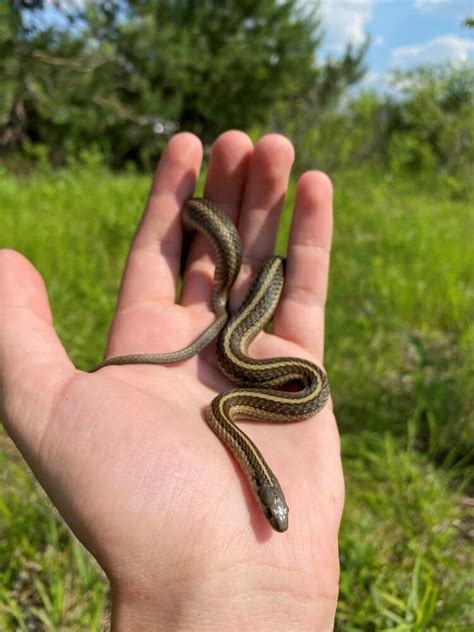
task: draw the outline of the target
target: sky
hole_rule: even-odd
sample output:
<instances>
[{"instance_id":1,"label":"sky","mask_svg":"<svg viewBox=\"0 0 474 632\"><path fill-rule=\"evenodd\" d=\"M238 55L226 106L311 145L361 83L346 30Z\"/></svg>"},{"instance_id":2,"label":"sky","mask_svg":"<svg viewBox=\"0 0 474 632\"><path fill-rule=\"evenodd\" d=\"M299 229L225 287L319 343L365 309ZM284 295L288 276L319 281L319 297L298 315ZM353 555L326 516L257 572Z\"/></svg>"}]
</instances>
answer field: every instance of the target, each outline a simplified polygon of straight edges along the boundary
<instances>
[{"instance_id":1,"label":"sky","mask_svg":"<svg viewBox=\"0 0 474 632\"><path fill-rule=\"evenodd\" d=\"M347 42L358 44L364 41L366 34L371 34L371 42L366 61L368 72L362 83L363 86L382 90L387 84L390 71L395 68L405 70L422 64L437 63L448 61L454 64L460 64L469 60L474 63L474 29L468 30L461 22L469 15L474 16L474 0L321 0L320 4L324 30L326 31L322 54L337 56L344 48ZM307 4L312 4L315 0L303 0Z\"/></svg>"}]
</instances>

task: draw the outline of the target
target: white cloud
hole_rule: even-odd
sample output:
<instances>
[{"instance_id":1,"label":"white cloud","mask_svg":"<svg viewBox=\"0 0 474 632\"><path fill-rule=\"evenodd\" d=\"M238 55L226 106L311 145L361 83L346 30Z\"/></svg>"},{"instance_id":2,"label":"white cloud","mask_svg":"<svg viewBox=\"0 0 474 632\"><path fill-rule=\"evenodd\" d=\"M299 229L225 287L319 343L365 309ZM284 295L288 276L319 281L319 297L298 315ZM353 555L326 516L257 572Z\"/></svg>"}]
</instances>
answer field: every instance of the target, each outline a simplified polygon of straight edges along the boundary
<instances>
[{"instance_id":1,"label":"white cloud","mask_svg":"<svg viewBox=\"0 0 474 632\"><path fill-rule=\"evenodd\" d=\"M368 91L377 93L383 95L391 95L395 97L399 96L404 88L415 86L413 79L403 77L395 79L391 72L377 71L369 70L359 83L350 89L353 94L357 94L363 91Z\"/></svg>"},{"instance_id":2,"label":"white cloud","mask_svg":"<svg viewBox=\"0 0 474 632\"><path fill-rule=\"evenodd\" d=\"M63 9L74 8L78 8L84 6L86 0L45 0L44 4L46 8Z\"/></svg>"},{"instance_id":3,"label":"white cloud","mask_svg":"<svg viewBox=\"0 0 474 632\"><path fill-rule=\"evenodd\" d=\"M445 1L446 0L415 0L414 4L416 9L423 11L428 11L434 9L432 8L437 8L438 5L442 5Z\"/></svg>"},{"instance_id":4,"label":"white cloud","mask_svg":"<svg viewBox=\"0 0 474 632\"><path fill-rule=\"evenodd\" d=\"M356 45L360 45L365 41L366 33L366 24L372 19L374 0L321 0L320 5L320 13L322 20L322 27L325 32L325 47L329 52L334 53L341 52L347 43L352 43Z\"/></svg>"},{"instance_id":5,"label":"white cloud","mask_svg":"<svg viewBox=\"0 0 474 632\"><path fill-rule=\"evenodd\" d=\"M358 92L362 90L368 90L378 92L386 92L389 87L390 83L390 74L382 71L369 70L361 80L353 89L354 91Z\"/></svg>"},{"instance_id":6,"label":"white cloud","mask_svg":"<svg viewBox=\"0 0 474 632\"><path fill-rule=\"evenodd\" d=\"M448 62L458 65L466 62L471 58L474 53L474 40L460 37L456 35L450 34L434 38L422 44L398 47L392 50L390 64L393 67L404 69L415 66L429 64L434 64Z\"/></svg>"},{"instance_id":7,"label":"white cloud","mask_svg":"<svg viewBox=\"0 0 474 632\"><path fill-rule=\"evenodd\" d=\"M455 16L472 14L473 10L473 5L472 0L414 0L414 5L415 9L421 12L427 13L427 12L453 15L453 11Z\"/></svg>"}]
</instances>

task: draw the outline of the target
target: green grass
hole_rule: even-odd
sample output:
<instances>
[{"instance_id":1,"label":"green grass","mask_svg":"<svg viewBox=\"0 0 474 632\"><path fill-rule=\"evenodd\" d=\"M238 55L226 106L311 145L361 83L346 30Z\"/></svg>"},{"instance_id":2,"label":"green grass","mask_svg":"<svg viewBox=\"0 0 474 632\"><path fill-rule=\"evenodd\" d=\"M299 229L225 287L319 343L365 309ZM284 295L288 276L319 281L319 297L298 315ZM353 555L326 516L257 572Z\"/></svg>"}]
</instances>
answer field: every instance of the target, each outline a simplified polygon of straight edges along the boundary
<instances>
[{"instance_id":1,"label":"green grass","mask_svg":"<svg viewBox=\"0 0 474 632\"><path fill-rule=\"evenodd\" d=\"M449 187L438 177L414 180L374 174L347 173L336 176L335 234L327 322L327 363L341 432L347 485L347 501L341 536L341 594L337 625L339 630L459 631L474 626L469 606L471 557L467 544L469 525L466 517L469 465L473 453L472 438L473 382L470 364L473 347L473 220L471 211L474 195L463 187ZM46 280L58 331L73 360L82 368L92 367L101 357L127 247L146 200L150 180L143 176L76 169L64 172L38 173L22 178L0 173L0 245L16 248L32 260ZM107 612L107 587L102 574L66 529L5 436L0 436L0 630L100 630ZM283 252L289 221L288 210L283 221L278 250Z\"/></svg>"},{"instance_id":2,"label":"green grass","mask_svg":"<svg viewBox=\"0 0 474 632\"><path fill-rule=\"evenodd\" d=\"M100 630L108 604L107 585L102 574L90 556L63 525L56 512L27 469L7 442L3 435L0 442L0 631L55 630Z\"/></svg>"}]
</instances>

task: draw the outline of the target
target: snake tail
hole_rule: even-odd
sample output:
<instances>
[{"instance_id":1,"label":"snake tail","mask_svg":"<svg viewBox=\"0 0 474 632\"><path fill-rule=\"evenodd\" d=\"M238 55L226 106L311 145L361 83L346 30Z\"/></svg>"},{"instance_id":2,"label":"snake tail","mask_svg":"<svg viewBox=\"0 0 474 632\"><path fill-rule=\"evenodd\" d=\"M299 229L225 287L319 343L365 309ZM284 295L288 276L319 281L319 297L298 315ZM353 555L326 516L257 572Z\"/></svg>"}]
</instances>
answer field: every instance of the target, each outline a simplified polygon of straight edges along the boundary
<instances>
[{"instance_id":1,"label":"snake tail","mask_svg":"<svg viewBox=\"0 0 474 632\"><path fill-rule=\"evenodd\" d=\"M133 364L165 364L178 362L186 360L197 354L213 340L224 326L228 318L227 305L228 293L233 284L240 269L242 257L240 237L235 226L227 216L211 201L200 198L192 198L185 203L182 220L184 228L191 231L197 230L209 239L213 248L215 260L214 285L212 299L213 310L215 314L215 320L200 335L196 340L184 348L179 350L167 353L139 353L109 357L92 370L92 372L107 366Z\"/></svg>"}]
</instances>

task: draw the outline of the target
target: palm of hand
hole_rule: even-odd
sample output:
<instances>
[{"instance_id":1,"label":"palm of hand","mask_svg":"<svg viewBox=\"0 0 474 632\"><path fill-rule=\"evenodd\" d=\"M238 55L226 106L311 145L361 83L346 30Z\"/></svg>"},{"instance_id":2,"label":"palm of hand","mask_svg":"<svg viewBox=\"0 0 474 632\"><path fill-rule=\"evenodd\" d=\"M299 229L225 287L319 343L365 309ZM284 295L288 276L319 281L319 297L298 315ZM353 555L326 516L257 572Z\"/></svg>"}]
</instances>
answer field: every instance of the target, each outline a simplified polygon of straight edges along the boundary
<instances>
[{"instance_id":1,"label":"palm of hand","mask_svg":"<svg viewBox=\"0 0 474 632\"><path fill-rule=\"evenodd\" d=\"M219 374L212 344L197 357L177 365L107 367L93 374L55 369L55 396L35 443L12 417L11 433L61 513L117 585L124 581L140 590L162 580L164 569L175 568L184 582L199 576L221 577L231 570L232 575L253 574L252 587L306 595L331 594L335 600L337 588L337 536L342 505L342 476L340 468L338 438L334 418L328 406L314 419L287 425L244 423L240 425L258 445L282 484L290 509L290 528L286 534L273 534L254 500L236 462L204 421L206 409L215 394L233 387ZM158 275L161 290L175 283L178 254L162 242L163 267L157 271L148 239L156 239L149 231L161 222L151 211L155 195L166 196L159 186L173 188L171 142L160 167L147 211L130 256L107 354L164 352L179 349L196 337L212 319L207 305L213 278L205 242L195 239L180 306L158 293L154 279ZM275 314L275 335L261 333L250 349L253 357L300 356L321 364L324 295L327 266L322 268L323 284L304 292L310 281L298 276L298 253L311 245L311 236L305 229L307 244L302 241L304 217L297 228L298 192L293 230L295 243L289 253L289 289ZM276 137L267 137L249 158L241 153L241 179L251 196L252 161L275 159ZM217 175L224 156L238 155L236 132L227 134L216 143L209 168L208 186L217 188ZM248 261L255 263L271 254L273 236L257 238L245 224L240 228L245 254L247 237ZM233 308L241 302L252 266L244 266L230 299ZM289 159L280 151L280 175L271 174L271 187L286 186ZM192 167L191 150L197 144L186 134L173 140L188 150L186 169ZM314 244L316 257L327 256L330 244ZM310 195L310 182L299 185L300 202ZM309 329L318 330L307 349L302 343ZM168 233L178 232L178 214L167 227ZM184 200L193 192L183 189L181 196ZM298 299L309 303L297 310ZM316 297L316 306L310 304L309 295ZM142 287L137 290L136 279L143 279ZM166 186L163 170L171 181Z\"/></svg>"}]
</instances>

